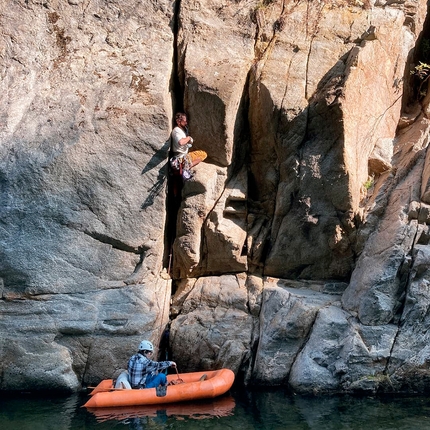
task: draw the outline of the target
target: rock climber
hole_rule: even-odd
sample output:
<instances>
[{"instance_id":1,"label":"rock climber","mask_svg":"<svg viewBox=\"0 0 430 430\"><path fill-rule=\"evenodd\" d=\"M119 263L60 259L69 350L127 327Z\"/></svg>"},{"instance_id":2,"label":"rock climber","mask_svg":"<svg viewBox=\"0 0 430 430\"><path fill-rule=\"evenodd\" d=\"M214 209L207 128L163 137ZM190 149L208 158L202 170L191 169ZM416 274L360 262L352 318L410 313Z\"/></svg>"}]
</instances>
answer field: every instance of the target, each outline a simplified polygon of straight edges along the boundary
<instances>
[{"instance_id":1,"label":"rock climber","mask_svg":"<svg viewBox=\"0 0 430 430\"><path fill-rule=\"evenodd\" d=\"M149 340L142 340L139 346L139 351L130 358L128 364L128 368L129 380L132 388L156 388L160 386L164 387L167 386L167 379L165 374L158 371L171 367L176 367L176 363L173 361L166 361L156 362L151 359L154 350L153 345Z\"/></svg>"},{"instance_id":2,"label":"rock climber","mask_svg":"<svg viewBox=\"0 0 430 430\"><path fill-rule=\"evenodd\" d=\"M188 133L188 126L186 113L178 112L175 116L176 125L173 129L171 135L171 148L173 157L171 161L172 168L176 168L175 165L176 161L181 164L181 170L188 171L193 167L207 158L207 153L202 150L189 151L193 144L193 138ZM189 179L187 175L183 175L184 179ZM177 164L177 169L179 170L179 164Z\"/></svg>"}]
</instances>

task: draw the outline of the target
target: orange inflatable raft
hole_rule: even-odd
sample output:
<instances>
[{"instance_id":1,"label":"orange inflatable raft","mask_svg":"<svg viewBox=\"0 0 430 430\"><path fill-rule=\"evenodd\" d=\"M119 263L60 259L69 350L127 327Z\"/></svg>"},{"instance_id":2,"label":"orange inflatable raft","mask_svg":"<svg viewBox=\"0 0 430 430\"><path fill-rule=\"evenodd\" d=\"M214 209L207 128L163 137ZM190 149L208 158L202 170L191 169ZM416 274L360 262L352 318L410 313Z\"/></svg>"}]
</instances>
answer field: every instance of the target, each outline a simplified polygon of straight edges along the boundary
<instances>
[{"instance_id":1,"label":"orange inflatable raft","mask_svg":"<svg viewBox=\"0 0 430 430\"><path fill-rule=\"evenodd\" d=\"M90 393L91 397L83 406L88 408L133 406L138 405L149 405L171 403L213 398L217 397L227 392L231 387L234 381L235 375L230 369L220 369L220 370L201 372L184 373L177 375L167 375L167 381L174 383L181 379L181 383L173 385L168 385L165 396L157 396L157 390L154 388L140 389L123 389L113 388L113 380L111 379L101 381L99 385Z\"/></svg>"}]
</instances>

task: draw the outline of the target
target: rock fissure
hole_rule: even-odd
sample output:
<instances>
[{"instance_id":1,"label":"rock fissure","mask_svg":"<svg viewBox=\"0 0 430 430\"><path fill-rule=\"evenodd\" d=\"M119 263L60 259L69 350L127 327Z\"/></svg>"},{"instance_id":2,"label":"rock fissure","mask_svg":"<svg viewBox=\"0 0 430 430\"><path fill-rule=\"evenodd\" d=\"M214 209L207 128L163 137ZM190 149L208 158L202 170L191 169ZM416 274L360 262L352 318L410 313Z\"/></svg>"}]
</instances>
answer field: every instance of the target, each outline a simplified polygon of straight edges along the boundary
<instances>
[{"instance_id":1,"label":"rock fissure","mask_svg":"<svg viewBox=\"0 0 430 430\"><path fill-rule=\"evenodd\" d=\"M389 377L390 377L389 373L389 369L394 351L396 346L396 343L401 331L401 324L399 320L395 336L394 337L386 362L385 367L383 371L383 374L388 376Z\"/></svg>"},{"instance_id":2,"label":"rock fissure","mask_svg":"<svg viewBox=\"0 0 430 430\"><path fill-rule=\"evenodd\" d=\"M182 63L180 60L179 49L178 35L179 31L180 21L181 0L177 0L174 5L174 9L172 21L173 21L172 27L173 35L173 51L171 80L172 94L173 97L172 102L173 107L175 112L183 110L182 102L183 98L183 89L184 85L180 80L180 75L184 76L184 70L180 70ZM183 54L184 58L186 54L186 47Z\"/></svg>"},{"instance_id":3,"label":"rock fissure","mask_svg":"<svg viewBox=\"0 0 430 430\"><path fill-rule=\"evenodd\" d=\"M166 198L165 232L166 238L164 254L164 266L167 270L167 274L171 276L171 272L174 259L173 250L173 244L176 237L176 229L178 213L180 205L180 199L182 191L182 185L178 179L170 174L170 167L167 162L166 168L168 171L167 179L168 183ZM180 20L181 0L174 2L174 9L171 24L173 37L172 42L172 64L170 76L170 89L172 109L174 113L184 110L183 103L183 95L184 82L181 82L180 77L184 76L183 61L180 57L179 52L179 47L178 36L180 24ZM170 148L170 134L169 139L168 160L171 155ZM185 58L186 52L185 48L183 55ZM172 293L173 291L173 283L172 285Z\"/></svg>"},{"instance_id":4,"label":"rock fissure","mask_svg":"<svg viewBox=\"0 0 430 430\"><path fill-rule=\"evenodd\" d=\"M390 105L386 107L385 111L381 112L377 118L376 118L374 123L371 130L370 128L366 137L367 138L368 138L375 134L374 133L377 128L378 128L379 124L384 118L389 111L397 106L398 106L398 102L402 99L402 95L400 95L396 99L392 101L391 105Z\"/></svg>"},{"instance_id":5,"label":"rock fissure","mask_svg":"<svg viewBox=\"0 0 430 430\"><path fill-rule=\"evenodd\" d=\"M123 251L141 255L145 253L150 247L143 245L138 247L134 247L127 244L118 239L96 232L87 230L83 230L83 233L102 243L109 245L116 249Z\"/></svg>"},{"instance_id":6,"label":"rock fissure","mask_svg":"<svg viewBox=\"0 0 430 430\"><path fill-rule=\"evenodd\" d=\"M319 311L313 315L313 318L310 324L301 344L297 350L292 358L292 363L287 374L285 378L288 382L289 381L292 370L296 362L304 350L310 338L312 331L313 328L317 319Z\"/></svg>"}]
</instances>

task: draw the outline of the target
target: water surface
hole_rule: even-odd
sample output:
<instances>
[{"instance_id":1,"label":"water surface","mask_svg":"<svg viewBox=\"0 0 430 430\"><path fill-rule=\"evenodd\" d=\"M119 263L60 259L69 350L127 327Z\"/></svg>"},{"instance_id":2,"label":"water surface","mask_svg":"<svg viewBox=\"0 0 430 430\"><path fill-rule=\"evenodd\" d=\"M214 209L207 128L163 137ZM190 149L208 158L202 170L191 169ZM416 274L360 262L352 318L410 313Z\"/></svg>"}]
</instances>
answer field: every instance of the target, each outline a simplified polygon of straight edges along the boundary
<instances>
[{"instance_id":1,"label":"water surface","mask_svg":"<svg viewBox=\"0 0 430 430\"><path fill-rule=\"evenodd\" d=\"M256 392L256 391L233 390L230 394L213 401L209 401L152 407L121 408L120 410L88 410L82 407L87 397L86 395L74 395L69 397L21 394L0 398L0 429L15 430L117 429L132 430L152 429L157 430L196 429L219 430L263 429L272 430L283 429L300 430L305 429L344 430L365 429L377 430L388 429L430 429L430 400L426 397L368 397L334 396L308 397L289 394L282 390Z\"/></svg>"}]
</instances>

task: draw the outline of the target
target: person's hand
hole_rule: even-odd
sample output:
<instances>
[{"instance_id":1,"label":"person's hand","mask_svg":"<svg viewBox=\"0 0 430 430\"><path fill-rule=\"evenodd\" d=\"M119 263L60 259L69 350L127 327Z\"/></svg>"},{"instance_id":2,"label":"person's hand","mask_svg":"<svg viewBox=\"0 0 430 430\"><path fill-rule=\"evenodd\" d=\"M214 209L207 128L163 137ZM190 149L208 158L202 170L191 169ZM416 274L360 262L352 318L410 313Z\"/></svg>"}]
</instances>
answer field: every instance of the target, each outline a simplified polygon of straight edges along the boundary
<instances>
[{"instance_id":1,"label":"person's hand","mask_svg":"<svg viewBox=\"0 0 430 430\"><path fill-rule=\"evenodd\" d=\"M172 361L171 364L172 362L171 367L176 367L176 363Z\"/></svg>"},{"instance_id":2,"label":"person's hand","mask_svg":"<svg viewBox=\"0 0 430 430\"><path fill-rule=\"evenodd\" d=\"M189 138L189 143L192 144L193 144L193 138L190 136L189 135L190 140Z\"/></svg>"}]
</instances>

